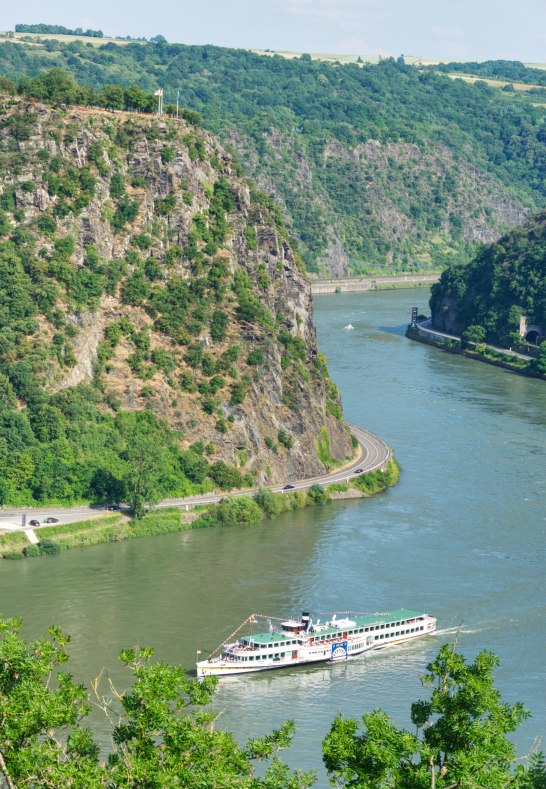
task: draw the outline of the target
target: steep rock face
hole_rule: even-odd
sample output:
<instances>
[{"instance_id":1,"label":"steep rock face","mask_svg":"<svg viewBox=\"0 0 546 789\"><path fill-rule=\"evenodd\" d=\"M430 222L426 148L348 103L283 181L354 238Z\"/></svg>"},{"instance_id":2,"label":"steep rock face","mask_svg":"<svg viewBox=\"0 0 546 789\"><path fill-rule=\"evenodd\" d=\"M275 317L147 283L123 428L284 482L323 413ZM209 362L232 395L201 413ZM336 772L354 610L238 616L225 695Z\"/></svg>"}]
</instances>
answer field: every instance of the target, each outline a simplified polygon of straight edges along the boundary
<instances>
[{"instance_id":1,"label":"steep rock face","mask_svg":"<svg viewBox=\"0 0 546 789\"><path fill-rule=\"evenodd\" d=\"M294 134L273 130L265 136L261 156L257 157L254 141L233 132L229 138L260 186L281 204L289 222L298 230L305 252L310 253L321 274L346 275L352 264L376 262L399 268L442 263L449 258L463 254L475 244L494 242L506 231L525 222L529 209L492 176L464 159L456 159L448 147L437 144L421 145L403 142L380 142L372 140L354 147L333 139L323 146L320 154L310 154ZM303 224L313 231L307 234L301 230Z\"/></svg>"},{"instance_id":2,"label":"steep rock face","mask_svg":"<svg viewBox=\"0 0 546 789\"><path fill-rule=\"evenodd\" d=\"M44 310L31 342L50 348L58 325L64 325L64 347L42 372L42 382L50 394L87 382L101 390L105 408L150 409L179 431L182 448L201 441L209 447L209 458L235 463L257 480L270 482L315 475L325 470L317 454L317 442L327 429L331 458L343 459L352 455L351 438L342 420L338 394L317 348L309 285L271 203L247 183L215 138L182 123L124 113L52 108L5 99L1 117L0 152L13 165L0 174L0 188L12 231L16 224L32 237L33 250L48 282L55 286L56 302Z\"/></svg>"}]
</instances>

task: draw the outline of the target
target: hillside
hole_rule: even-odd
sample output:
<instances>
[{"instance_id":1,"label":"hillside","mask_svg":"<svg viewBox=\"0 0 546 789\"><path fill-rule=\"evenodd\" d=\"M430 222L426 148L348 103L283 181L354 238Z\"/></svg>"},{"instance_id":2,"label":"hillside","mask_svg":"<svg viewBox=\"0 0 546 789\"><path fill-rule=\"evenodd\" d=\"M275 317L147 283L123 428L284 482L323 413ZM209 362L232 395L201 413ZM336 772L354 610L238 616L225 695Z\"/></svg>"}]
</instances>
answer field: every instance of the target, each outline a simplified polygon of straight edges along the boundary
<instances>
[{"instance_id":1,"label":"hillside","mask_svg":"<svg viewBox=\"0 0 546 789\"><path fill-rule=\"evenodd\" d=\"M110 43L97 47L94 42L52 40L39 43L35 37L31 43L6 41L0 45L0 73L18 81L55 65L71 72L81 83L98 89L109 83L136 84L149 91L164 87L167 101L174 101L179 89L181 104L202 113L204 124L237 150L250 176L282 205L290 232L298 238L300 251L308 270L345 271L350 264L355 273L372 264L396 270L443 265L452 260L471 257L478 243L489 243L525 220L527 213L545 206L546 148L544 109L519 94L495 90L482 83L475 85L390 60L371 65L319 61L305 55L296 59L257 55L248 51L158 43Z\"/></svg>"},{"instance_id":2,"label":"hillside","mask_svg":"<svg viewBox=\"0 0 546 789\"><path fill-rule=\"evenodd\" d=\"M352 455L351 439L343 423L337 390L317 349L309 285L274 206L241 175L240 167L213 136L181 121L88 109L56 109L39 103L4 96L0 108L0 498L3 503L26 504L38 501L114 500L123 494L123 484L139 452L158 464L162 495L182 495L192 491L317 475L328 464Z\"/></svg>"},{"instance_id":3,"label":"hillside","mask_svg":"<svg viewBox=\"0 0 546 789\"><path fill-rule=\"evenodd\" d=\"M469 339L489 341L507 347L517 345L520 341L520 318L525 315L528 329L536 325L539 337L546 335L546 211L533 217L523 226L506 235L497 243L484 248L467 266L453 265L444 271L439 282L432 287L431 308L434 327L441 331L458 334L468 331Z\"/></svg>"}]
</instances>

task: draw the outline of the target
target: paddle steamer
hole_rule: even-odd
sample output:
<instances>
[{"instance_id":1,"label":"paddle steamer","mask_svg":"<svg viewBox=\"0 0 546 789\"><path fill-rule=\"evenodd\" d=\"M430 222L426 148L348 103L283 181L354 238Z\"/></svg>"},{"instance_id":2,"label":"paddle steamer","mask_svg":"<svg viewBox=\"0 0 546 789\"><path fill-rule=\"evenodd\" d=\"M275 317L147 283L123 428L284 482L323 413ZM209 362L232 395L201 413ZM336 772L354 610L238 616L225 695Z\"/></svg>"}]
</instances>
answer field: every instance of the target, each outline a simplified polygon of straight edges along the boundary
<instances>
[{"instance_id":1,"label":"paddle steamer","mask_svg":"<svg viewBox=\"0 0 546 789\"><path fill-rule=\"evenodd\" d=\"M436 628L436 619L428 614L407 609L399 609L381 613L363 613L341 612L326 614L329 618L322 622L320 618L314 621L308 612L303 612L300 618L284 620L253 614L246 619L224 644L212 653L208 659L198 661L196 665L198 678L213 675L221 676L253 672L319 662L332 662L349 659L367 651L382 649L392 644L398 644L433 633ZM256 628L260 620L265 620L269 626L266 630Z\"/></svg>"}]
</instances>

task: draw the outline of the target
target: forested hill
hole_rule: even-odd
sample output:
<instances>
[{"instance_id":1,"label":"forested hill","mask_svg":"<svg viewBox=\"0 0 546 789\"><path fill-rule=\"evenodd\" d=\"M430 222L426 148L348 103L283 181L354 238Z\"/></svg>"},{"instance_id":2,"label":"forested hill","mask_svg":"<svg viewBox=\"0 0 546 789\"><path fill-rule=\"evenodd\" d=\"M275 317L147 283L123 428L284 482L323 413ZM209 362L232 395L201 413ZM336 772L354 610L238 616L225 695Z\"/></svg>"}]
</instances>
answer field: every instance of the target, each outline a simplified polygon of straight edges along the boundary
<instances>
[{"instance_id":1,"label":"forested hill","mask_svg":"<svg viewBox=\"0 0 546 789\"><path fill-rule=\"evenodd\" d=\"M182 495L215 487L223 489L317 475L336 458L352 456L351 437L343 424L338 393L317 350L309 283L289 243L276 208L241 175L240 167L213 136L182 121L86 108L56 108L26 99L0 99L0 504L126 500L135 464L149 463L154 469L154 496Z\"/></svg>"},{"instance_id":2,"label":"forested hill","mask_svg":"<svg viewBox=\"0 0 546 789\"><path fill-rule=\"evenodd\" d=\"M462 335L471 326L469 339L477 341L487 340L507 347L517 345L519 341L520 315L527 315L528 323L540 326L542 335L546 334L546 211L532 218L526 225L504 236L499 242L483 249L468 266L452 265L443 273L439 283L433 286L430 304L435 328Z\"/></svg>"},{"instance_id":3,"label":"forested hill","mask_svg":"<svg viewBox=\"0 0 546 789\"><path fill-rule=\"evenodd\" d=\"M312 60L308 55L292 60L209 46L195 47L164 43L93 46L82 41L31 43L7 42L0 45L0 73L16 80L56 65L71 71L81 83L98 88L108 83L137 84L148 90L164 87L167 101L174 101L179 90L181 104L203 113L204 124L238 149L247 170L267 193L275 195L284 207L289 226L300 241L301 252L309 270L316 270L319 261L340 272L350 260L387 264L397 269L440 263L469 254L477 242L492 242L508 229L523 222L527 212L545 205L546 154L544 108L517 94L504 93L481 84L475 86L389 60L374 66L339 65Z\"/></svg>"}]
</instances>

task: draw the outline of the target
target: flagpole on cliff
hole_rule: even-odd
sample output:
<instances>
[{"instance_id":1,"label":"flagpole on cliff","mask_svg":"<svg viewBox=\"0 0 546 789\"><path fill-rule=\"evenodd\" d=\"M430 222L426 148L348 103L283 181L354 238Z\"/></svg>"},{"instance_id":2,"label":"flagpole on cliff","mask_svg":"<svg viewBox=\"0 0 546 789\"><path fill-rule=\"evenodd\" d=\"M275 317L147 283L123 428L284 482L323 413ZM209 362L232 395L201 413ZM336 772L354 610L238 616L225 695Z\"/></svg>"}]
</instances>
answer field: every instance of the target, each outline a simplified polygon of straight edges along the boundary
<instances>
[{"instance_id":1,"label":"flagpole on cliff","mask_svg":"<svg viewBox=\"0 0 546 789\"><path fill-rule=\"evenodd\" d=\"M157 113L160 117L163 113L163 89L159 89L153 93L155 94L154 95L158 97L158 111Z\"/></svg>"}]
</instances>

